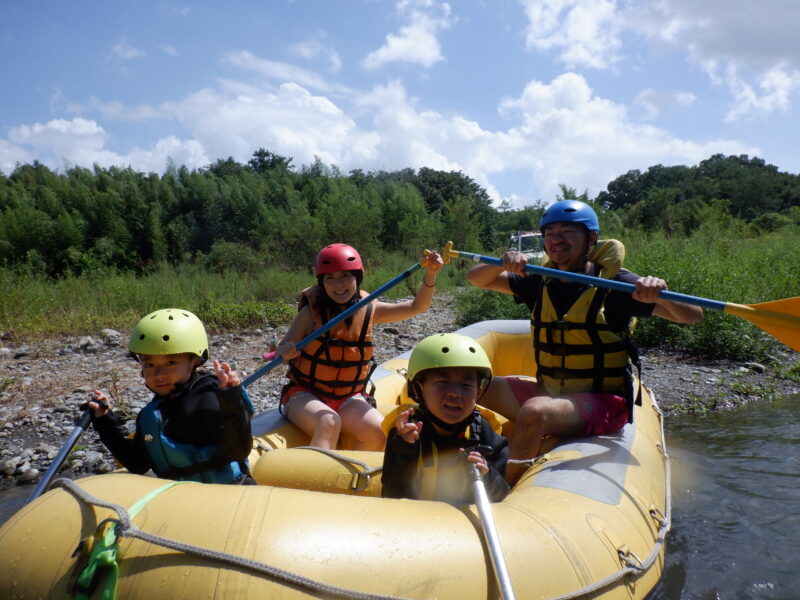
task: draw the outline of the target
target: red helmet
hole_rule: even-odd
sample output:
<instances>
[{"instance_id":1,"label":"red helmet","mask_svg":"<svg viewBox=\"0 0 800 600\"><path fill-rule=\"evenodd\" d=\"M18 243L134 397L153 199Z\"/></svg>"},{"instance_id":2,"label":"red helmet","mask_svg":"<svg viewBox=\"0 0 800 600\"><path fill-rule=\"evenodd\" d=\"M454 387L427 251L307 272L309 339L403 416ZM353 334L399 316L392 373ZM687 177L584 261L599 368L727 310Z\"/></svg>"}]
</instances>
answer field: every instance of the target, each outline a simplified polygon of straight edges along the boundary
<instances>
[{"instance_id":1,"label":"red helmet","mask_svg":"<svg viewBox=\"0 0 800 600\"><path fill-rule=\"evenodd\" d=\"M320 250L316 258L315 265L315 276L318 276L339 271L363 271L363 266L361 258L357 251L349 245L339 243L335 243L327 246Z\"/></svg>"}]
</instances>

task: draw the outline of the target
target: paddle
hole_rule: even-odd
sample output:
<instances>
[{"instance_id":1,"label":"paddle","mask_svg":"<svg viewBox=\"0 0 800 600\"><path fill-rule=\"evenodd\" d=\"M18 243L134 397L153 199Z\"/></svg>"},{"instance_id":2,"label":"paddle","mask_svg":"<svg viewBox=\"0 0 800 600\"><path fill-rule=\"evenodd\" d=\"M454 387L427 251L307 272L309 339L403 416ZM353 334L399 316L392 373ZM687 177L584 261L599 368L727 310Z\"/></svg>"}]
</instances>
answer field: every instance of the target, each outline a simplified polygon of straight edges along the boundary
<instances>
[{"instance_id":1,"label":"paddle","mask_svg":"<svg viewBox=\"0 0 800 600\"><path fill-rule=\"evenodd\" d=\"M417 270L423 266L425 258L381 286L358 302L336 316L316 330L310 333L296 344L296 348L300 349L326 332L358 310L408 277ZM283 357L279 355L275 355L275 357L266 364L261 367L243 381L242 384L245 388L254 382L277 366L283 361Z\"/></svg>"},{"instance_id":2,"label":"paddle","mask_svg":"<svg viewBox=\"0 0 800 600\"><path fill-rule=\"evenodd\" d=\"M694 305L709 309L718 310L744 318L795 351L800 351L800 296L792 298L750 305L733 304L669 291L661 291L659 296L667 300ZM615 290L628 293L633 293L637 289L634 284L600 278L577 273L527 264L523 270L552 277ZM451 242L447 242L443 252L443 262L448 265L452 257L482 263L503 266L502 259L453 250Z\"/></svg>"},{"instance_id":3,"label":"paddle","mask_svg":"<svg viewBox=\"0 0 800 600\"><path fill-rule=\"evenodd\" d=\"M515 597L507 567L498 536L490 504L481 475L474 463L467 463L472 481L472 488L474 500L479 514L485 539L490 552L491 563L494 571L501 597L505 600L514 600Z\"/></svg>"},{"instance_id":4,"label":"paddle","mask_svg":"<svg viewBox=\"0 0 800 600\"><path fill-rule=\"evenodd\" d=\"M69 436L60 449L50 466L40 480L26 501L26 504L34 500L44 492L60 469L66 458L90 423L92 415L91 410L87 408L76 420L75 425Z\"/></svg>"}]
</instances>

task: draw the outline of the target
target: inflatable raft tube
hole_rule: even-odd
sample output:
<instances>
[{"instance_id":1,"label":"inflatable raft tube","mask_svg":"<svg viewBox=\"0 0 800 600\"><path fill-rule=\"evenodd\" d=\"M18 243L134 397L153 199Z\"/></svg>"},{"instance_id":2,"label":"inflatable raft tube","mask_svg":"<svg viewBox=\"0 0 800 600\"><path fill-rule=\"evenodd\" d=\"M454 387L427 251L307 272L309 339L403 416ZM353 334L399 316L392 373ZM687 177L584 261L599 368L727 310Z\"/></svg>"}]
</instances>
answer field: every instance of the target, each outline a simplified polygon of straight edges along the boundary
<instances>
[{"instance_id":1,"label":"inflatable raft tube","mask_svg":"<svg viewBox=\"0 0 800 600\"><path fill-rule=\"evenodd\" d=\"M130 515L131 528L123 531L118 543L116 594L120 598L379 598L487 599L499 597L477 510L472 505L452 506L444 503L379 498L381 453L338 451L331 454L294 448L309 441L273 410L260 416L254 425L254 473L264 486L232 486L185 483L172 486L164 480L118 472L68 482L76 489L57 487L22 509L0 529L0 598L73 598L72 587L101 522ZM645 598L659 581L663 568L665 535L669 527L668 470L660 412L651 395L645 392L642 406L635 409L635 421L616 435L567 440L536 460L505 500L492 506L496 527L517 599L579 597L611 599ZM531 374L528 322L489 321L459 331L478 340L488 352L498 374ZM397 372L407 363L408 353L384 362L375 375L379 408L386 414L404 401L402 378ZM108 577L101 570L94 593L97 598ZM74 552L82 539L84 551Z\"/></svg>"}]
</instances>

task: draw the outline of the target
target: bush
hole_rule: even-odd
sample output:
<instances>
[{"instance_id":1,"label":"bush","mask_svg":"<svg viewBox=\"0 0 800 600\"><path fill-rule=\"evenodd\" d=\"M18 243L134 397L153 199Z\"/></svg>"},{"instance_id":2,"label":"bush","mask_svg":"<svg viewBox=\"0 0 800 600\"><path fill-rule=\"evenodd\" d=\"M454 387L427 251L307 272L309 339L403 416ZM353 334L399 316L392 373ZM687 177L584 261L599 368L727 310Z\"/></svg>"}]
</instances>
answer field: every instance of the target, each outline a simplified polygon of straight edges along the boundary
<instances>
[{"instance_id":1,"label":"bush","mask_svg":"<svg viewBox=\"0 0 800 600\"><path fill-rule=\"evenodd\" d=\"M511 295L496 292L472 287L457 293L454 300L457 314L457 322L459 326L465 326L479 321L495 319L525 319L530 317L530 313L525 304L517 304Z\"/></svg>"}]
</instances>

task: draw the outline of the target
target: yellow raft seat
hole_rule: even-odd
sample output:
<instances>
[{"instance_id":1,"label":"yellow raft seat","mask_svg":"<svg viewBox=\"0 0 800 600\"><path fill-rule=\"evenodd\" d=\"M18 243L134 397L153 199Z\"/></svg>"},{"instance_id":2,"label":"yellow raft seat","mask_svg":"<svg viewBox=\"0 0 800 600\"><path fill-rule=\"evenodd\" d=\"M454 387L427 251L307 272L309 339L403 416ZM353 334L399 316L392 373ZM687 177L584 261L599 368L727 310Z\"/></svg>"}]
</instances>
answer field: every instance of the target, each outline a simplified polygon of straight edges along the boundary
<instances>
[{"instance_id":1,"label":"yellow raft seat","mask_svg":"<svg viewBox=\"0 0 800 600\"><path fill-rule=\"evenodd\" d=\"M64 483L22 509L0 529L0 598L72 598L74 580L87 581L85 566L91 550L105 557L97 540L104 533L118 555L92 582L116 588L117 598L187 599L218 598L384 598L484 600L499 594L476 506L380 498L380 452L302 450L309 440L273 409L254 419L253 475L262 486L238 486L185 483L171 486L163 480L122 471ZM642 406L636 406L634 420L618 434L560 441L532 465L504 501L492 505L492 513L513 589L518 599L581 598L625 599L645 598L658 583L664 567L664 539L669 527L669 471L660 410L645 388ZM532 375L533 364L528 321L485 321L458 331L476 339L488 353L496 375ZM379 410L387 415L405 400L402 374L409 352L382 363L373 376ZM104 523L108 519L121 519L122 525Z\"/></svg>"}]
</instances>

